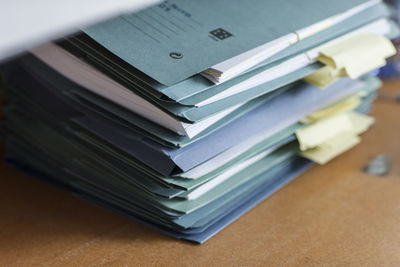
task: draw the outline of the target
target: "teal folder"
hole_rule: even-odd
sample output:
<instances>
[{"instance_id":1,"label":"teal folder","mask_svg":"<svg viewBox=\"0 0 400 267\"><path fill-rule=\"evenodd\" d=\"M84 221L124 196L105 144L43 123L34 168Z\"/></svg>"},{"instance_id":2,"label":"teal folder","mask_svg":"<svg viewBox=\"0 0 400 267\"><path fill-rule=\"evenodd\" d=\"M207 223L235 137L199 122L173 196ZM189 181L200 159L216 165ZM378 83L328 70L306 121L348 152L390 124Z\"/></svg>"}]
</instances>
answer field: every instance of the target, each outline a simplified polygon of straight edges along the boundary
<instances>
[{"instance_id":1,"label":"teal folder","mask_svg":"<svg viewBox=\"0 0 400 267\"><path fill-rule=\"evenodd\" d=\"M159 82L166 85L172 85L225 60L254 48L343 12L366 2L365 0L322 0L318 1L300 0L285 1L275 0L255 0L251 2L236 0L212 1L214 0L194 1L179 0L172 2L166 1L159 5L149 8L137 13L124 15L86 29L83 31L103 46L125 61ZM174 28L173 23L180 26Z\"/></svg>"},{"instance_id":2,"label":"teal folder","mask_svg":"<svg viewBox=\"0 0 400 267\"><path fill-rule=\"evenodd\" d=\"M381 3L368 8L321 32L300 41L283 50L256 66L247 71L252 73L240 76L222 84L216 85L199 75L195 75L171 86L166 86L157 82L116 56L89 37L84 35L73 36L60 43L60 45L86 62L92 65L128 88L136 92L145 94L152 98L160 99L157 101L175 102L187 106L192 106L206 99L224 91L233 86L264 70L271 68L294 56L304 52L312 48L358 28L378 19L390 16L386 6ZM264 90L273 90L268 83L263 85Z\"/></svg>"}]
</instances>

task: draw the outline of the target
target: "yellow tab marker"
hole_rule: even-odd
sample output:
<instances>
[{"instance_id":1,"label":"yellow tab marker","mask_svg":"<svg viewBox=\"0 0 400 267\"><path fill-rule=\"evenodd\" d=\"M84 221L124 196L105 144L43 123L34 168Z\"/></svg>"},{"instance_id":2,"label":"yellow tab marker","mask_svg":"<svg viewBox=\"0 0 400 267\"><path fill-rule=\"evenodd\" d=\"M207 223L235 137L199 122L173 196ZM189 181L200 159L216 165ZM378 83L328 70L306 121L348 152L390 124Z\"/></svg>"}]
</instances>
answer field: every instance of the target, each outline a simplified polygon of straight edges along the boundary
<instances>
[{"instance_id":1,"label":"yellow tab marker","mask_svg":"<svg viewBox=\"0 0 400 267\"><path fill-rule=\"evenodd\" d=\"M303 78L303 80L320 88L320 89L324 89L333 83L341 77L345 76L344 75L340 70L335 69L330 66L325 66L314 72Z\"/></svg>"},{"instance_id":2,"label":"yellow tab marker","mask_svg":"<svg viewBox=\"0 0 400 267\"><path fill-rule=\"evenodd\" d=\"M347 114L339 114L322 119L316 122L299 129L296 132L296 136L300 145L300 150L304 151L308 149L313 148L338 135L344 132L352 132L353 126Z\"/></svg>"},{"instance_id":3,"label":"yellow tab marker","mask_svg":"<svg viewBox=\"0 0 400 267\"><path fill-rule=\"evenodd\" d=\"M344 69L346 74L351 78L354 79L365 73L385 65L386 61L385 59L395 54L396 50L391 41L387 38L376 34L360 33L344 40L336 44L322 48L318 60L323 63L336 69Z\"/></svg>"},{"instance_id":4,"label":"yellow tab marker","mask_svg":"<svg viewBox=\"0 0 400 267\"><path fill-rule=\"evenodd\" d=\"M357 136L364 132L374 123L374 119L366 115L352 111L343 113L337 114L320 119L296 131L296 135L299 143L302 156L320 164L323 164L340 154L346 151L361 141L360 137Z\"/></svg>"},{"instance_id":5,"label":"yellow tab marker","mask_svg":"<svg viewBox=\"0 0 400 267\"><path fill-rule=\"evenodd\" d=\"M319 52L317 60L326 65L326 66L304 78L308 82L313 84L323 89L338 79L338 78L347 76L353 79L355 79L368 72L386 65L386 58L387 58L396 54L396 50L391 41L387 38L380 35L369 33L360 33L337 43L323 47Z\"/></svg>"},{"instance_id":6,"label":"yellow tab marker","mask_svg":"<svg viewBox=\"0 0 400 267\"><path fill-rule=\"evenodd\" d=\"M308 124L327 117L346 112L350 111L357 107L357 106L361 104L362 100L358 93L356 93L356 94L350 97L346 98L345 99L335 103L325 108L312 113L307 116L303 119L302 118L301 122Z\"/></svg>"},{"instance_id":7,"label":"yellow tab marker","mask_svg":"<svg viewBox=\"0 0 400 267\"><path fill-rule=\"evenodd\" d=\"M308 150L301 153L302 156L319 164L324 164L358 144L361 140L359 136L349 133L343 133L331 139L327 140L322 144L314 148Z\"/></svg>"},{"instance_id":8,"label":"yellow tab marker","mask_svg":"<svg viewBox=\"0 0 400 267\"><path fill-rule=\"evenodd\" d=\"M375 121L376 120L372 117L365 115L361 113L355 112L350 112L349 111L348 116L353 126L353 132L358 135L359 135L365 132Z\"/></svg>"}]
</instances>

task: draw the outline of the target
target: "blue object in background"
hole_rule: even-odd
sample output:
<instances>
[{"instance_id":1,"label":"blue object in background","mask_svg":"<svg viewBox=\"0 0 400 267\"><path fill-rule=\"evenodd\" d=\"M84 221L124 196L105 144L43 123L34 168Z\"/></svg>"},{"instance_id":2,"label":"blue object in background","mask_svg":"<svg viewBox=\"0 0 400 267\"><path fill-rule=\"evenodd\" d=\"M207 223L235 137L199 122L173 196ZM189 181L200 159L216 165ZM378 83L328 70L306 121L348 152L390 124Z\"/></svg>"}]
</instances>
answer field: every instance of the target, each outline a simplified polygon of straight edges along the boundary
<instances>
[{"instance_id":1,"label":"blue object in background","mask_svg":"<svg viewBox=\"0 0 400 267\"><path fill-rule=\"evenodd\" d=\"M389 59L387 65L379 69L379 76L383 79L392 79L400 77L400 55L396 54L395 56ZM392 19L396 21L398 24L400 21L400 0L384 0L384 3L385 2L392 7L394 12L393 11ZM400 47L400 38L398 38L393 40L393 42L397 50L399 51Z\"/></svg>"}]
</instances>

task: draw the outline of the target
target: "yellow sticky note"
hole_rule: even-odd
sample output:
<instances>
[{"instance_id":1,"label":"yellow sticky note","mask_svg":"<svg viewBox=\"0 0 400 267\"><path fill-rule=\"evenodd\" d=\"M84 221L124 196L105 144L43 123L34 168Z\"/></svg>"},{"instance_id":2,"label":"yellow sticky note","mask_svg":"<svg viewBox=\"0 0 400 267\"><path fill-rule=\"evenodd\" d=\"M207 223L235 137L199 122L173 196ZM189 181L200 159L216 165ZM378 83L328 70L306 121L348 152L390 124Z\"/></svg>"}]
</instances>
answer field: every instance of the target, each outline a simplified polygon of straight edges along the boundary
<instances>
[{"instance_id":1,"label":"yellow sticky note","mask_svg":"<svg viewBox=\"0 0 400 267\"><path fill-rule=\"evenodd\" d=\"M330 45L325 46L320 49L317 60L325 64L325 66L302 79L322 89L327 87L341 77L345 77L347 76L354 79L368 72L386 65L386 58L396 54L396 50L391 41L385 37L380 35L369 33L361 33Z\"/></svg>"},{"instance_id":2,"label":"yellow sticky note","mask_svg":"<svg viewBox=\"0 0 400 267\"><path fill-rule=\"evenodd\" d=\"M339 155L353 147L358 144L362 140L358 136L351 133L343 133L338 135L331 139L327 140L322 144L314 148L301 152L302 156L315 162L319 164L324 164Z\"/></svg>"},{"instance_id":3,"label":"yellow sticky note","mask_svg":"<svg viewBox=\"0 0 400 267\"><path fill-rule=\"evenodd\" d=\"M304 151L308 149L313 148L338 135L345 132L352 132L353 127L351 122L347 114L340 114L338 115L332 116L320 120L297 130L296 132L296 136L300 145L300 150Z\"/></svg>"},{"instance_id":4,"label":"yellow sticky note","mask_svg":"<svg viewBox=\"0 0 400 267\"><path fill-rule=\"evenodd\" d=\"M339 115L335 115L327 118L318 120L310 125L314 127L320 127L316 130L314 130L308 126L304 127L302 132L300 128L296 133L299 139L300 147L302 156L320 164L324 164L335 157L359 143L361 139L357 136L364 132L374 123L374 119L371 117L354 111L350 111ZM329 128L320 124L328 123ZM324 133L320 131L330 131Z\"/></svg>"},{"instance_id":5,"label":"yellow sticky note","mask_svg":"<svg viewBox=\"0 0 400 267\"><path fill-rule=\"evenodd\" d=\"M396 50L391 41L387 38L380 35L368 33L360 33L332 45L321 48L318 60L323 63L335 69L339 70L343 69L350 78L354 79L365 73L385 65L385 59L395 54Z\"/></svg>"},{"instance_id":6,"label":"yellow sticky note","mask_svg":"<svg viewBox=\"0 0 400 267\"><path fill-rule=\"evenodd\" d=\"M353 129L352 131L356 134L358 135L361 134L367 130L375 121L376 120L372 117L356 112L349 112L348 115L348 117L351 122Z\"/></svg>"},{"instance_id":7,"label":"yellow sticky note","mask_svg":"<svg viewBox=\"0 0 400 267\"><path fill-rule=\"evenodd\" d=\"M350 111L357 107L357 106L361 104L362 100L356 93L355 95L335 103L323 109L317 111L310 114L301 121L301 122L306 123L308 124L327 117L346 112Z\"/></svg>"},{"instance_id":8,"label":"yellow sticky note","mask_svg":"<svg viewBox=\"0 0 400 267\"><path fill-rule=\"evenodd\" d=\"M316 86L320 88L320 89L324 89L337 80L341 77L341 73L337 70L330 66L325 66L314 72L303 78L303 80Z\"/></svg>"}]
</instances>

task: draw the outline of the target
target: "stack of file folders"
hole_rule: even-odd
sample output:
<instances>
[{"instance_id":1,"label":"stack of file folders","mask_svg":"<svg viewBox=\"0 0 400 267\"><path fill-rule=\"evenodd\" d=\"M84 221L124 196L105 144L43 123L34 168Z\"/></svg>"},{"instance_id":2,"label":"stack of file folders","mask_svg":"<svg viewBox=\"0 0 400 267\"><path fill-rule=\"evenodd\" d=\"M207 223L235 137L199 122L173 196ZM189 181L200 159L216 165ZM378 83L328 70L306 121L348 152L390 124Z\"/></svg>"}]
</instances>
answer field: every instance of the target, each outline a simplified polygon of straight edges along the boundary
<instances>
[{"instance_id":1,"label":"stack of file folders","mask_svg":"<svg viewBox=\"0 0 400 267\"><path fill-rule=\"evenodd\" d=\"M390 19L390 9L378 0L240 1L167 1L134 14L127 14L82 30L75 35L36 47L28 53L3 65L1 69L5 99L6 160L14 166L39 178L68 190L80 197L133 219L174 237L202 243L315 163L323 164L360 142L360 135L372 125L374 119L367 115L381 82L370 72L385 65L385 60L396 52L390 40L399 36L399 29Z\"/></svg>"}]
</instances>

